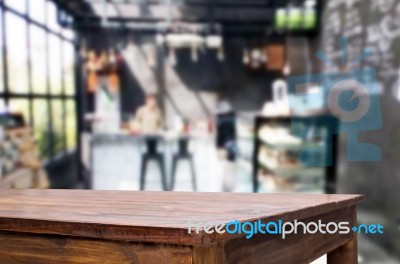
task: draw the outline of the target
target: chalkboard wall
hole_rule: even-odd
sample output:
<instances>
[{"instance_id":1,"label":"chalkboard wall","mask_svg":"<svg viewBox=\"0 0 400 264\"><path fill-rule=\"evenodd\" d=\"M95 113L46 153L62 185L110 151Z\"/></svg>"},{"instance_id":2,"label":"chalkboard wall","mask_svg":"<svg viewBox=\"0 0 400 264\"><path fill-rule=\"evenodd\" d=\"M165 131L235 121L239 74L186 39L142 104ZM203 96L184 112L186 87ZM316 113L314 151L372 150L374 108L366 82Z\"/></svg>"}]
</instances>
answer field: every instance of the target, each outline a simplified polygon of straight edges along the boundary
<instances>
[{"instance_id":1,"label":"chalkboard wall","mask_svg":"<svg viewBox=\"0 0 400 264\"><path fill-rule=\"evenodd\" d=\"M354 68L367 66L376 68L380 92L378 93L382 114L383 128L375 131L365 131L359 134L360 141L370 142L379 146L382 151L382 160L377 162L347 162L346 157L346 145L345 136L341 135L339 178L339 191L347 193L362 193L366 194L366 200L361 207L365 212L373 212L369 217L365 217L362 209L360 213L360 221L367 219L378 221L385 225L385 236L379 237L373 237L373 241L378 241L394 254L400 255L400 235L398 227L400 216L400 201L399 197L400 185L400 102L398 97L400 56L400 1L392 0L327 0L325 4L323 19L321 39L321 48L335 64L339 65L341 61L341 55L339 45L339 37L346 37L348 42L347 49L347 68ZM349 62L354 60L366 49L372 50L372 55L367 58L363 62L349 66ZM337 71L341 67L322 64L321 70L326 72Z\"/></svg>"}]
</instances>

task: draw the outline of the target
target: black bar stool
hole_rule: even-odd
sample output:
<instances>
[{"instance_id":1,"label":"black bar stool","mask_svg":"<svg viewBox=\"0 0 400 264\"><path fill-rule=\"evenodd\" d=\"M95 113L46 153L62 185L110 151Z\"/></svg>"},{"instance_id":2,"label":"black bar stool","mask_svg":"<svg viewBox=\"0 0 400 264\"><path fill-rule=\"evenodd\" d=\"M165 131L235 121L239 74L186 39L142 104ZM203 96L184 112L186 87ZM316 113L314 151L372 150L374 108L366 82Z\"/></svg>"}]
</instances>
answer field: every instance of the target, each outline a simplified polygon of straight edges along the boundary
<instances>
[{"instance_id":1,"label":"black bar stool","mask_svg":"<svg viewBox=\"0 0 400 264\"><path fill-rule=\"evenodd\" d=\"M178 152L173 155L172 173L171 184L170 190L172 191L174 188L175 184L176 168L177 170L178 161L181 160L185 159L189 161L190 163L192 178L192 183L194 191L197 191L196 178L195 168L194 166L193 155L189 151L188 144L189 146L189 137L182 137L178 139Z\"/></svg>"},{"instance_id":2,"label":"black bar stool","mask_svg":"<svg viewBox=\"0 0 400 264\"><path fill-rule=\"evenodd\" d=\"M157 136L147 136L143 138L147 147L147 148L146 152L142 154L141 170L140 183L140 190L144 190L145 184L145 180L147 168L147 165L148 161L153 160L157 161L157 162L159 166L161 175L162 183L162 187L164 191L168 190L166 178L165 167L164 156L163 154L158 152L157 149L158 142L162 140L162 138Z\"/></svg>"}]
</instances>

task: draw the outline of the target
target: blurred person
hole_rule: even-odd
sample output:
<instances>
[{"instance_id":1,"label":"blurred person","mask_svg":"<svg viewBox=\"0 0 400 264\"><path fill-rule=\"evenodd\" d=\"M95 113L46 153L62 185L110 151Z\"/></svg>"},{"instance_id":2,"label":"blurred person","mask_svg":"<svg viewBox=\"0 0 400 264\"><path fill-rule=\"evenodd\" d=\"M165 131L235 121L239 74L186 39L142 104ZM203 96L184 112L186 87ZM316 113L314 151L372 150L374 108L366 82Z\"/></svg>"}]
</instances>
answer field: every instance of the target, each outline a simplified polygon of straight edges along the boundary
<instances>
[{"instance_id":1,"label":"blurred person","mask_svg":"<svg viewBox=\"0 0 400 264\"><path fill-rule=\"evenodd\" d=\"M135 132L139 132L142 134L158 134L162 130L164 123L161 110L159 107L156 96L155 94L150 94L146 96L145 104L138 109L132 124L131 129Z\"/></svg>"}]
</instances>

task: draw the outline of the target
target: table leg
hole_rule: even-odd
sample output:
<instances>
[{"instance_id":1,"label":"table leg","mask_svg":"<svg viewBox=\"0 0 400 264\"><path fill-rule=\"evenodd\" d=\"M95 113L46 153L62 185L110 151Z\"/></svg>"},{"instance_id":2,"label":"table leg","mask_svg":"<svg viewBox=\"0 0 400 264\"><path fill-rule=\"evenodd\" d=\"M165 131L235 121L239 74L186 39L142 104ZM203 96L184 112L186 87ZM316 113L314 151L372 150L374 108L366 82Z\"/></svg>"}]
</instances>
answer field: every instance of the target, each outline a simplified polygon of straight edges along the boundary
<instances>
[{"instance_id":1,"label":"table leg","mask_svg":"<svg viewBox=\"0 0 400 264\"><path fill-rule=\"evenodd\" d=\"M352 235L351 240L348 241L344 244L338 247L332 251L327 254L327 260L328 264L338 264L345 263L354 264L358 263L358 253L357 238L357 234L355 231ZM357 223L357 212L355 207L351 207L351 215L349 220L350 224L350 226L356 225Z\"/></svg>"},{"instance_id":2,"label":"table leg","mask_svg":"<svg viewBox=\"0 0 400 264\"><path fill-rule=\"evenodd\" d=\"M352 239L341 246L340 246L334 250L328 253L327 258L327 263L330 264L344 264L342 263L354 264L358 263L358 259L357 240L357 235L355 234L353 238L354 239Z\"/></svg>"},{"instance_id":3,"label":"table leg","mask_svg":"<svg viewBox=\"0 0 400 264\"><path fill-rule=\"evenodd\" d=\"M215 245L203 246L194 246L193 249L193 264L221 264L228 263L224 261L224 253L223 244L213 244Z\"/></svg>"}]
</instances>

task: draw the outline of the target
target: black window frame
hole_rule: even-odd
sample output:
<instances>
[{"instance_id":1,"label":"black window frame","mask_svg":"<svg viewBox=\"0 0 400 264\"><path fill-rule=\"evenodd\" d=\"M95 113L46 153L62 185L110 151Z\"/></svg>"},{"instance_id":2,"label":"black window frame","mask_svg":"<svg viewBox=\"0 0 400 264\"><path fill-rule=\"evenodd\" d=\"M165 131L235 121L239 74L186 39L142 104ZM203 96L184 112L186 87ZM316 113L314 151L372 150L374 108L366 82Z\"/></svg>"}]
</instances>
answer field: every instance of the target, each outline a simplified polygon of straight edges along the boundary
<instances>
[{"instance_id":1,"label":"black window frame","mask_svg":"<svg viewBox=\"0 0 400 264\"><path fill-rule=\"evenodd\" d=\"M65 44L70 42L73 52L76 53L76 46L74 40L70 39L63 35L61 31L57 32L49 27L49 15L47 11L50 1L54 4L57 11L57 6L54 1L44 0L45 4L45 16L44 23L36 21L30 17L29 0L25 0L25 13L16 10L9 6L2 0L0 0L1 25L2 51L2 57L3 61L1 61L3 68L3 91L0 91L0 98L4 100L7 107L11 99L24 99L28 101L29 107L29 118L31 127L35 124L35 119L33 105L34 99L45 99L47 104L48 114L48 130L50 134L48 141L48 158L47 162L60 159L61 156L68 155L73 149L67 149L66 121L67 119L67 101L72 101L75 106L75 114L76 126L78 129L78 102L77 97L76 80L73 84L73 95L67 94L65 82L66 78L65 71ZM28 93L17 93L10 91L9 83L8 52L6 14L10 13L22 20L26 23L26 33L27 63ZM31 27L32 26L43 30L45 34L46 56L45 60L46 62L46 93L33 93L32 62ZM62 90L60 94L53 94L51 90L50 75L50 62L49 57L50 49L49 42L50 36L56 36L60 41L60 63L62 64L60 76L61 88ZM61 100L62 104L62 114L61 112L63 136L62 151L58 153L55 152L55 136L53 124L53 119L52 102L55 100ZM76 130L76 137L75 148L78 149L79 139L79 132ZM77 65L74 53L73 65ZM74 78L77 78L74 71ZM57 21L57 17L53 18Z\"/></svg>"}]
</instances>

